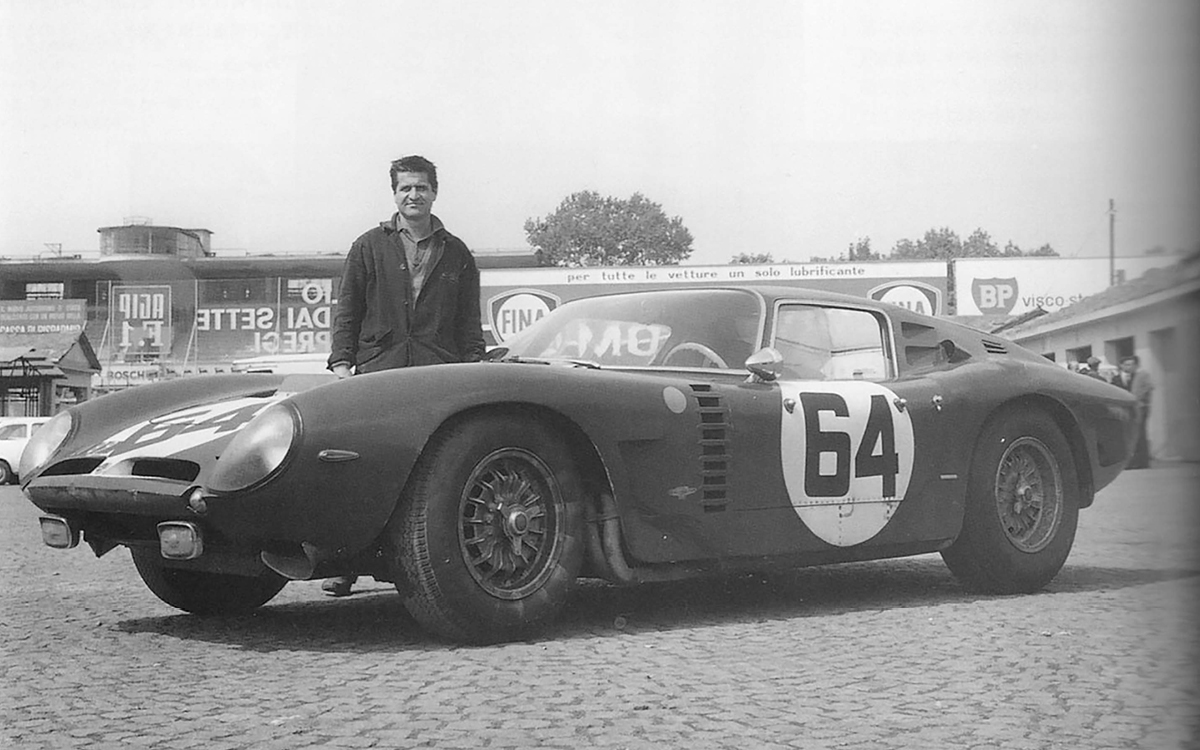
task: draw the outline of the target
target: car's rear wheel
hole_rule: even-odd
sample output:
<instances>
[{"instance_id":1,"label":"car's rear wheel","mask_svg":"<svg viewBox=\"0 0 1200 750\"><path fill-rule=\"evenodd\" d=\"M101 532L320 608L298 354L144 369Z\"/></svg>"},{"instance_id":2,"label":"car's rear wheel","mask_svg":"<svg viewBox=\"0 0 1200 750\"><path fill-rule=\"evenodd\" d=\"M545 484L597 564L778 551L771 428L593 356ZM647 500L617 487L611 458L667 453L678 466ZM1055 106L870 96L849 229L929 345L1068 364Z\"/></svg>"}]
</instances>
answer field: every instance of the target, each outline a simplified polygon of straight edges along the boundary
<instances>
[{"instance_id":1,"label":"car's rear wheel","mask_svg":"<svg viewBox=\"0 0 1200 750\"><path fill-rule=\"evenodd\" d=\"M224 615L243 614L261 606L273 598L288 583L286 579L271 571L267 571L255 577L215 573L170 567L156 551L131 549L133 561L140 576L149 589L164 602L179 609L199 615Z\"/></svg>"},{"instance_id":2,"label":"car's rear wheel","mask_svg":"<svg viewBox=\"0 0 1200 750\"><path fill-rule=\"evenodd\" d=\"M1069 555L1076 530L1079 504L1078 477L1070 448L1060 429L1047 414L1031 409L1017 409L1002 415L984 428L970 474L963 527L956 541L941 554L953 574L970 590L991 593L1028 593L1044 587L1058 572Z\"/></svg>"},{"instance_id":3,"label":"car's rear wheel","mask_svg":"<svg viewBox=\"0 0 1200 750\"><path fill-rule=\"evenodd\" d=\"M7 485L15 479L15 475L8 463L0 459L0 486Z\"/></svg>"},{"instance_id":4,"label":"car's rear wheel","mask_svg":"<svg viewBox=\"0 0 1200 750\"><path fill-rule=\"evenodd\" d=\"M452 425L432 439L414 470L397 513L388 527L396 585L413 617L432 633L453 640L481 643L508 640L527 635L559 614L581 569L584 544L582 534L582 495L573 462L561 436L534 418L510 414L489 414Z\"/></svg>"}]
</instances>

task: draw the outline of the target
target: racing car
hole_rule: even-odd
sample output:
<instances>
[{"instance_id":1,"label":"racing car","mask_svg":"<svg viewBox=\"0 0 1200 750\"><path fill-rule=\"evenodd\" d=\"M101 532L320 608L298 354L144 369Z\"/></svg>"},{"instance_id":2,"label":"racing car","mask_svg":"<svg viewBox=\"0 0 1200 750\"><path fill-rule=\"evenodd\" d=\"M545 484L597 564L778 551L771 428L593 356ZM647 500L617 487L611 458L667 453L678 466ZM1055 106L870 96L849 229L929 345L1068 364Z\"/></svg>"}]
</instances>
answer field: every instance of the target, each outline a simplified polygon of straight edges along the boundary
<instances>
[{"instance_id":1,"label":"racing car","mask_svg":"<svg viewBox=\"0 0 1200 750\"><path fill-rule=\"evenodd\" d=\"M1120 388L1074 374L1002 338L885 303L795 288L762 286L641 291L570 301L489 352L486 361L400 369L337 379L324 375L230 374L145 385L83 403L53 418L29 443L18 471L24 492L41 510L42 540L51 547L72 548L83 540L98 557L124 545L145 585L169 606L200 615L238 614L263 606L289 582L357 573L392 583L415 620L438 638L479 644L526 637L553 622L581 577L625 585L939 552L954 576L969 590L1006 594L1037 591L1053 579L1071 552L1079 512L1124 469L1136 428L1134 399Z\"/></svg>"}]
</instances>

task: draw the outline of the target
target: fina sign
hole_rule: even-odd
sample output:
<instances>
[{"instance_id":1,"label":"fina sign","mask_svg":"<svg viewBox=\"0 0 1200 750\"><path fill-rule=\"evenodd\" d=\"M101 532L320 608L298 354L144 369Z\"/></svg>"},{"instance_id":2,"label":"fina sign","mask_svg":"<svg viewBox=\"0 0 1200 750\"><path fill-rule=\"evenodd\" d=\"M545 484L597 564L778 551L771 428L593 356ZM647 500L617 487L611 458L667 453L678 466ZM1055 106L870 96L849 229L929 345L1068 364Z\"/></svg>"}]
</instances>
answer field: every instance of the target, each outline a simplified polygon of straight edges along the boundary
<instances>
[{"instance_id":1,"label":"fina sign","mask_svg":"<svg viewBox=\"0 0 1200 750\"><path fill-rule=\"evenodd\" d=\"M531 324L539 320L559 305L562 301L558 296L541 290L524 288L507 291L489 299L487 306L490 326L498 344L511 338Z\"/></svg>"},{"instance_id":2,"label":"fina sign","mask_svg":"<svg viewBox=\"0 0 1200 750\"><path fill-rule=\"evenodd\" d=\"M886 283L871 289L868 294L871 299L882 302L896 305L924 315L941 315L941 291L932 285L927 283L911 280L903 280Z\"/></svg>"}]
</instances>

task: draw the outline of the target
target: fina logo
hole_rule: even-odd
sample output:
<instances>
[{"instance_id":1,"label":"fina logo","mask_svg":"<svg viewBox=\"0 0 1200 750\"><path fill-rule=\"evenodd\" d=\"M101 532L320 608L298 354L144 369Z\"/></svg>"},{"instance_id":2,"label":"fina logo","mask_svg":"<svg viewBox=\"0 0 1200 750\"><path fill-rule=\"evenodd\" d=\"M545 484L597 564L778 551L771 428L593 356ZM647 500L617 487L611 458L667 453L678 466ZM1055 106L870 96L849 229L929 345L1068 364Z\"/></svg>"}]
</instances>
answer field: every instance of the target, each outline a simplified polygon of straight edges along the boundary
<instances>
[{"instance_id":1,"label":"fina logo","mask_svg":"<svg viewBox=\"0 0 1200 750\"><path fill-rule=\"evenodd\" d=\"M935 287L923 282L907 280L886 283L869 291L868 296L874 300L899 306L920 314L931 315L936 315L940 314L941 291Z\"/></svg>"},{"instance_id":2,"label":"fina logo","mask_svg":"<svg viewBox=\"0 0 1200 750\"><path fill-rule=\"evenodd\" d=\"M562 302L558 296L540 290L528 289L518 289L509 291L491 298L488 303L489 323L498 344L511 338L531 324L539 320Z\"/></svg>"}]
</instances>

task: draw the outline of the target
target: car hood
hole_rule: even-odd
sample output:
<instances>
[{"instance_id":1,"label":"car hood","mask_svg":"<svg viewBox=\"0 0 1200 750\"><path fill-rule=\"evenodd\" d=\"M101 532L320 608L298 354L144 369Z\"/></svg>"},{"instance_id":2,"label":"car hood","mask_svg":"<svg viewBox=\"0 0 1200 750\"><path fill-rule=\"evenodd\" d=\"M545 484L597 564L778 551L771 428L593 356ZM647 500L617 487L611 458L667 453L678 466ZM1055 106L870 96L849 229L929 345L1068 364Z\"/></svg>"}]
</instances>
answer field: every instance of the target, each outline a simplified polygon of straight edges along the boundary
<instances>
[{"instance_id":1,"label":"car hood","mask_svg":"<svg viewBox=\"0 0 1200 750\"><path fill-rule=\"evenodd\" d=\"M75 408L72 434L37 476L79 474L122 476L151 476L189 481L215 461L223 448L243 426L273 403L333 378L248 375L204 377L153 385L146 385L97 399Z\"/></svg>"}]
</instances>

